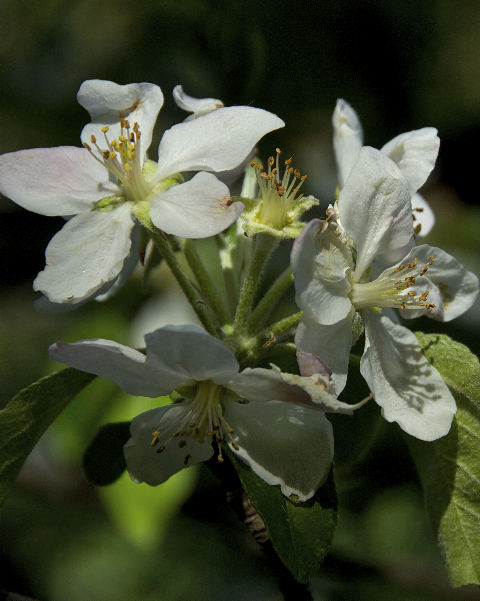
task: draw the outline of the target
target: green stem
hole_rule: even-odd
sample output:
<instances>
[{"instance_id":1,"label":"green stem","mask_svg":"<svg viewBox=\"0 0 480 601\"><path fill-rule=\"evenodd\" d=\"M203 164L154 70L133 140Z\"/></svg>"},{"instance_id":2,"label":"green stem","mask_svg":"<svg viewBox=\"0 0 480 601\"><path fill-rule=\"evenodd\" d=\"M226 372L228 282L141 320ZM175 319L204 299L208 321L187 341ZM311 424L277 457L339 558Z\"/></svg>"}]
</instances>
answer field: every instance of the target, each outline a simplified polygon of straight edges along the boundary
<instances>
[{"instance_id":1,"label":"green stem","mask_svg":"<svg viewBox=\"0 0 480 601\"><path fill-rule=\"evenodd\" d=\"M204 266L199 256L193 241L189 239L181 238L179 241L188 263L193 273L203 295L207 303L211 308L214 313L219 320L221 326L232 323L232 319L225 306L220 295Z\"/></svg>"},{"instance_id":2,"label":"green stem","mask_svg":"<svg viewBox=\"0 0 480 601\"><path fill-rule=\"evenodd\" d=\"M263 234L258 234L255 238L255 251L249 271L241 291L233 326L234 335L240 335L247 331L247 321L250 315L251 309L261 274L268 260L272 253L278 245L279 239Z\"/></svg>"},{"instance_id":3,"label":"green stem","mask_svg":"<svg viewBox=\"0 0 480 601\"><path fill-rule=\"evenodd\" d=\"M243 357L242 364L248 365L262 357L270 354L269 345L269 340L273 343L278 335L289 331L297 326L304 312L300 311L279 321L264 329L254 337L245 342L239 350Z\"/></svg>"},{"instance_id":4,"label":"green stem","mask_svg":"<svg viewBox=\"0 0 480 601\"><path fill-rule=\"evenodd\" d=\"M256 330L262 319L264 319L273 308L280 298L283 293L294 281L291 267L289 265L285 270L275 281L271 286L252 313L248 323L248 331L253 332Z\"/></svg>"},{"instance_id":5,"label":"green stem","mask_svg":"<svg viewBox=\"0 0 480 601\"><path fill-rule=\"evenodd\" d=\"M179 263L170 245L161 232L151 223L150 219L137 215L137 216L142 223L148 230L159 251L163 257L180 286L186 297L206 331L215 337L219 337L211 318L203 302L199 297L198 293L186 275Z\"/></svg>"}]
</instances>

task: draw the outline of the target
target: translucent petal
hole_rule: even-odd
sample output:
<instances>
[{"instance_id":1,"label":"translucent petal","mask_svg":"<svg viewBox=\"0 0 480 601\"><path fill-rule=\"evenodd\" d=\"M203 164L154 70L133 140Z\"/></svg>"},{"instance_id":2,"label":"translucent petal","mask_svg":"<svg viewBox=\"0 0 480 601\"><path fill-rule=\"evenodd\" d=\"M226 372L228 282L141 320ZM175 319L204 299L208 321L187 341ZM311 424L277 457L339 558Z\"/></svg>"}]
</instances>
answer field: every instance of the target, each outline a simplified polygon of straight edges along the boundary
<instances>
[{"instance_id":1,"label":"translucent petal","mask_svg":"<svg viewBox=\"0 0 480 601\"><path fill-rule=\"evenodd\" d=\"M415 248L403 259L402 263L412 262L417 257L419 264L428 264L432 255L434 259L433 264L428 266L428 270L425 276L417 277L415 285L411 289L418 295L422 294L425 290L429 290L427 301L436 305L435 309L429 311L423 310L401 310L402 317L411 318L421 315L426 315L440 321L447 322L461 315L471 307L477 298L479 290L479 280L473 273L469 271L454 258L441 249L427 245L422 245Z\"/></svg>"},{"instance_id":2,"label":"translucent petal","mask_svg":"<svg viewBox=\"0 0 480 601\"><path fill-rule=\"evenodd\" d=\"M397 422L403 430L419 439L429 441L438 439L448 433L456 410L455 401L439 373L424 357L414 334L402 326L393 322L385 315L374 315L367 310L362 313L365 322L366 340L365 351L361 361L361 371L374 395L375 402L382 407L382 414L388 422Z\"/></svg>"},{"instance_id":3,"label":"translucent petal","mask_svg":"<svg viewBox=\"0 0 480 601\"><path fill-rule=\"evenodd\" d=\"M180 85L176 85L173 91L173 98L178 107L193 114L188 116L184 121L190 121L200 116L211 112L224 106L223 102L220 100L212 98L206 98L198 99L190 96L183 91L183 87Z\"/></svg>"},{"instance_id":4,"label":"translucent petal","mask_svg":"<svg viewBox=\"0 0 480 601\"><path fill-rule=\"evenodd\" d=\"M334 136L333 141L340 189L343 187L363 145L363 132L361 124L356 112L344 99L338 99L333 115L332 121L334 132Z\"/></svg>"},{"instance_id":5,"label":"translucent petal","mask_svg":"<svg viewBox=\"0 0 480 601\"><path fill-rule=\"evenodd\" d=\"M134 225L131 215L131 203L126 202L118 208L107 212L93 211L77 215L66 223L50 242L46 250L46 268L38 274L33 284L34 289L43 292L52 303L65 302L75 304L99 291L105 283L116 278L120 272L131 245L130 235Z\"/></svg>"},{"instance_id":6,"label":"translucent petal","mask_svg":"<svg viewBox=\"0 0 480 601\"><path fill-rule=\"evenodd\" d=\"M176 431L183 415L188 415L189 401L148 411L139 415L132 420L130 429L132 438L124 445L124 453L129 474L133 481L137 483L145 482L151 486L156 486L166 481L170 476L187 467L210 459L214 453L211 442L211 438L206 437L202 443L190 436L172 438L170 434ZM161 429L158 443L152 447L152 433ZM157 452L163 445L164 451Z\"/></svg>"},{"instance_id":7,"label":"translucent petal","mask_svg":"<svg viewBox=\"0 0 480 601\"><path fill-rule=\"evenodd\" d=\"M309 499L328 476L333 458L333 434L331 425L323 413L279 401L241 404L229 400L225 405L225 419L234 430L233 436L240 450L230 449L254 470L256 474L269 484L281 486L282 493L287 496L296 494L301 502Z\"/></svg>"},{"instance_id":8,"label":"translucent petal","mask_svg":"<svg viewBox=\"0 0 480 601\"><path fill-rule=\"evenodd\" d=\"M0 192L27 210L43 215L51 216L58 215L72 215L89 211L97 201L112 195L122 195L122 190L116 185L110 182L107 169L98 163L85 148L67 147L22 150L17 152L0 155Z\"/></svg>"},{"instance_id":9,"label":"translucent petal","mask_svg":"<svg viewBox=\"0 0 480 601\"><path fill-rule=\"evenodd\" d=\"M210 379L218 384L224 384L237 374L239 366L233 354L225 347L221 341L208 334L204 329L196 325L189 325L175 326L171 325L161 328L145 336L147 351L147 365L157 366L161 365L163 370L173 374L177 374L185 380L191 379L199 381Z\"/></svg>"},{"instance_id":10,"label":"translucent petal","mask_svg":"<svg viewBox=\"0 0 480 601\"><path fill-rule=\"evenodd\" d=\"M408 183L411 196L424 184L434 167L438 154L440 142L435 128L429 127L401 134L393 139L382 147L381 151L396 163L402 172Z\"/></svg>"},{"instance_id":11,"label":"translucent petal","mask_svg":"<svg viewBox=\"0 0 480 601\"><path fill-rule=\"evenodd\" d=\"M354 311L353 306L351 312L345 319L335 324L325 326L318 323L304 314L297 328L295 339L296 346L307 352L312 353L320 357L328 366L332 371L332 377L338 394L342 391L346 384L350 351L352 343L352 322Z\"/></svg>"},{"instance_id":12,"label":"translucent petal","mask_svg":"<svg viewBox=\"0 0 480 601\"><path fill-rule=\"evenodd\" d=\"M352 306L348 294L352 288L348 278L348 273L353 267L353 261L349 247L341 229L334 223L328 223L313 219L302 231L294 243L291 255L291 262L294 275L297 305L310 317L322 325L330 325L341 321L350 313Z\"/></svg>"},{"instance_id":13,"label":"translucent petal","mask_svg":"<svg viewBox=\"0 0 480 601\"><path fill-rule=\"evenodd\" d=\"M160 143L158 154L159 158L157 173L150 184L154 185L163 179L177 172L190 171L223 171L232 169L239 165L247 156L255 145L266 133L284 126L284 122L274 114L257 108L244 106L222 108L191 121L177 124L165 132Z\"/></svg>"},{"instance_id":14,"label":"translucent petal","mask_svg":"<svg viewBox=\"0 0 480 601\"><path fill-rule=\"evenodd\" d=\"M161 230L181 237L192 238L203 238L212 236L222 231L234 223L244 209L244 205L240 202L232 202L228 188L211 173L200 172L192 179L182 184L172 186L165 191L148 197L151 203L150 216L153 223Z\"/></svg>"},{"instance_id":15,"label":"translucent petal","mask_svg":"<svg viewBox=\"0 0 480 601\"><path fill-rule=\"evenodd\" d=\"M413 234L413 227L411 197L406 181L395 163L379 151L365 146L361 151L357 160L340 195L338 206L342 225L348 235L352 238L358 254L353 279L356 283L378 255L384 255L408 244Z\"/></svg>"},{"instance_id":16,"label":"translucent petal","mask_svg":"<svg viewBox=\"0 0 480 601\"><path fill-rule=\"evenodd\" d=\"M412 198L412 209L415 233L417 237L422 237L427 235L431 230L435 222L435 214L425 199L419 194L415 193Z\"/></svg>"},{"instance_id":17,"label":"translucent petal","mask_svg":"<svg viewBox=\"0 0 480 601\"><path fill-rule=\"evenodd\" d=\"M153 398L171 393L177 381L171 382L167 374L150 370L145 364L145 355L131 348L109 340L97 339L83 340L72 343L58 342L51 346L49 350L50 358L85 372L92 373L116 383L124 392L137 396L145 396Z\"/></svg>"},{"instance_id":18,"label":"translucent petal","mask_svg":"<svg viewBox=\"0 0 480 601\"><path fill-rule=\"evenodd\" d=\"M136 121L139 125L141 133L140 145L141 149L141 160L143 164L145 155L151 143L153 129L159 112L163 104L163 95L160 88L154 84L144 83L136 83L125 85L119 85L111 81L99 80L87 80L81 85L77 95L77 100L90 114L92 122L84 127L81 134L81 141L91 144L91 135L95 136L100 149L106 149L105 139L101 128L106 126L110 128L107 135L109 140L117 139L121 132L120 125L120 118L128 119L131 129Z\"/></svg>"}]
</instances>

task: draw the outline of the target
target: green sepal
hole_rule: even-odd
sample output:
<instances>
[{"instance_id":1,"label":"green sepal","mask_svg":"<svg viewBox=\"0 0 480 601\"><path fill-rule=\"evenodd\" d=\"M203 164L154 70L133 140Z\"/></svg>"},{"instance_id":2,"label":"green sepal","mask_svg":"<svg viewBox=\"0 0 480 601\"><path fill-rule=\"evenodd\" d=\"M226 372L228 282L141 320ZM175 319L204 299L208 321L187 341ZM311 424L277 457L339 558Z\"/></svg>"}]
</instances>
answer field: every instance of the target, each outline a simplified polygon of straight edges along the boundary
<instances>
[{"instance_id":1,"label":"green sepal","mask_svg":"<svg viewBox=\"0 0 480 601\"><path fill-rule=\"evenodd\" d=\"M307 583L317 572L331 544L338 521L338 502L332 466L328 479L309 501L296 503L283 496L279 486L269 485L253 472L246 464L227 448L228 455L238 473L243 486L255 508L264 523L274 548L280 559L299 583Z\"/></svg>"},{"instance_id":2,"label":"green sepal","mask_svg":"<svg viewBox=\"0 0 480 601\"><path fill-rule=\"evenodd\" d=\"M123 196L119 196L113 195L102 199L95 205L93 210L101 212L109 212L114 210L126 202L126 198Z\"/></svg>"},{"instance_id":3,"label":"green sepal","mask_svg":"<svg viewBox=\"0 0 480 601\"><path fill-rule=\"evenodd\" d=\"M110 423L102 426L85 452L83 458L82 466L85 476L89 482L97 486L103 486L111 484L121 477L126 469L126 461L123 452L123 447L130 438L130 422L122 422L118 423Z\"/></svg>"},{"instance_id":4,"label":"green sepal","mask_svg":"<svg viewBox=\"0 0 480 601\"><path fill-rule=\"evenodd\" d=\"M18 393L0 413L0 505L2 504L13 484L24 462L40 438L50 425L74 397L97 376L71 368L67 368L43 378Z\"/></svg>"},{"instance_id":5,"label":"green sepal","mask_svg":"<svg viewBox=\"0 0 480 601\"><path fill-rule=\"evenodd\" d=\"M415 333L425 356L440 373L449 387L457 403L458 409L449 434L433 442L420 441L406 434L404 436L414 459L423 487L428 515L446 565L450 580L454 587L470 584L480 584L480 362L463 344L452 341L447 335Z\"/></svg>"},{"instance_id":6,"label":"green sepal","mask_svg":"<svg viewBox=\"0 0 480 601\"><path fill-rule=\"evenodd\" d=\"M262 201L243 198L236 198L232 200L239 200L244 203L246 208L242 213L241 218L244 230L250 237L260 233L264 233L271 236L283 239L298 237L306 223L300 221L301 215L308 210L319 204L318 200L312 196L307 196L294 201L291 209L287 211L285 225L280 229L273 228L261 222L259 218L262 211Z\"/></svg>"}]
</instances>

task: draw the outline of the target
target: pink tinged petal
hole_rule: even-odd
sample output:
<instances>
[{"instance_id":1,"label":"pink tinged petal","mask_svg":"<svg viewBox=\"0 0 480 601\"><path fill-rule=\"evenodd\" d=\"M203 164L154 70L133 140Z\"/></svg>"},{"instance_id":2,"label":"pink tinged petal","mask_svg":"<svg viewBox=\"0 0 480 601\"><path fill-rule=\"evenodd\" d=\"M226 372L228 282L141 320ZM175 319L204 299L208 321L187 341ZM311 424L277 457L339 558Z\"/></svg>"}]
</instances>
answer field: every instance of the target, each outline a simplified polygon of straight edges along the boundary
<instances>
[{"instance_id":1,"label":"pink tinged petal","mask_svg":"<svg viewBox=\"0 0 480 601\"><path fill-rule=\"evenodd\" d=\"M379 151L369 147L363 147L359 156L340 195L338 204L342 226L353 241L358 254L353 279L356 283L377 256L393 252L409 243L413 232L411 197L407 184L400 170L391 160Z\"/></svg>"},{"instance_id":2,"label":"pink tinged petal","mask_svg":"<svg viewBox=\"0 0 480 601\"><path fill-rule=\"evenodd\" d=\"M352 288L348 278L348 273L353 267L353 261L347 241L341 229L334 223L322 222L318 220L314 220L304 228L294 244L291 255L291 261L295 283L297 304L310 317L323 325L330 325L341 321L350 313L352 306L348 294Z\"/></svg>"},{"instance_id":3,"label":"pink tinged petal","mask_svg":"<svg viewBox=\"0 0 480 601\"><path fill-rule=\"evenodd\" d=\"M418 237L426 236L432 229L435 222L435 214L425 199L419 194L415 193L412 198L412 209L415 234Z\"/></svg>"},{"instance_id":4,"label":"pink tinged petal","mask_svg":"<svg viewBox=\"0 0 480 601\"><path fill-rule=\"evenodd\" d=\"M346 384L350 351L352 343L352 322L354 311L353 306L351 312L344 320L332 325L323 326L319 324L309 317L304 315L299 323L295 337L295 345L307 352L312 353L320 357L328 366L332 371L332 379L338 394L343 390Z\"/></svg>"},{"instance_id":5,"label":"pink tinged petal","mask_svg":"<svg viewBox=\"0 0 480 601\"><path fill-rule=\"evenodd\" d=\"M46 249L46 268L38 274L33 284L34 289L43 292L52 303L78 303L101 289L105 283L114 279L119 275L131 245L130 235L134 225L131 215L131 203L126 202L118 208L107 212L93 211L77 215L67 223L53 238Z\"/></svg>"},{"instance_id":6,"label":"pink tinged petal","mask_svg":"<svg viewBox=\"0 0 480 601\"><path fill-rule=\"evenodd\" d=\"M81 85L77 95L77 100L90 114L92 122L84 127L81 134L81 140L91 145L91 135L95 136L101 149L106 149L105 139L101 128L107 125L110 129L107 134L110 141L117 139L121 132L120 125L120 118L128 119L131 130L135 122L139 123L141 134L141 162L143 163L145 154L151 143L153 129L159 112L163 104L163 94L158 86L148 83L136 83L125 85L119 85L111 81L99 80L87 80Z\"/></svg>"},{"instance_id":7,"label":"pink tinged petal","mask_svg":"<svg viewBox=\"0 0 480 601\"><path fill-rule=\"evenodd\" d=\"M424 184L434 167L438 154L440 142L435 128L428 127L399 135L382 147L381 151L385 154L398 165L408 183L411 195L412 195Z\"/></svg>"},{"instance_id":8,"label":"pink tinged petal","mask_svg":"<svg viewBox=\"0 0 480 601\"><path fill-rule=\"evenodd\" d=\"M198 99L190 96L183 91L183 87L180 85L176 85L173 91L173 98L178 107L193 114L188 116L184 121L190 121L202 115L207 114L224 106L223 102L220 100L212 98L208 98Z\"/></svg>"},{"instance_id":9,"label":"pink tinged petal","mask_svg":"<svg viewBox=\"0 0 480 601\"><path fill-rule=\"evenodd\" d=\"M429 363L422 353L415 335L404 327L393 322L384 315L376 316L365 310L364 315L366 334L366 343L360 369L370 388L378 405L382 406L382 415L389 422L397 422L404 431L419 439L429 441L438 439L448 433L456 410L455 401L439 372Z\"/></svg>"},{"instance_id":10,"label":"pink tinged petal","mask_svg":"<svg viewBox=\"0 0 480 601\"><path fill-rule=\"evenodd\" d=\"M222 231L235 222L244 209L244 205L240 202L232 202L228 188L211 173L200 172L192 179L185 183L172 186L160 194L148 196L151 203L150 217L155 226L168 233L187 238L203 238L212 236Z\"/></svg>"},{"instance_id":11,"label":"pink tinged petal","mask_svg":"<svg viewBox=\"0 0 480 601\"><path fill-rule=\"evenodd\" d=\"M332 374L331 370L323 360L315 354L309 353L297 347L296 354L301 376L308 377L316 374L320 374L330 379Z\"/></svg>"},{"instance_id":12,"label":"pink tinged petal","mask_svg":"<svg viewBox=\"0 0 480 601\"><path fill-rule=\"evenodd\" d=\"M210 459L214 453L210 437L205 437L202 442L189 436L171 438L171 433L177 432L183 417L187 418L190 402L185 402L148 411L139 415L133 419L130 428L131 438L124 446L124 454L131 479L137 483L144 482L151 486L156 486L166 481L169 477L185 468ZM152 433L160 430L157 443L152 447Z\"/></svg>"},{"instance_id":13,"label":"pink tinged petal","mask_svg":"<svg viewBox=\"0 0 480 601\"><path fill-rule=\"evenodd\" d=\"M237 374L239 366L233 354L225 347L221 341L208 334L204 329L196 325L184 325L180 326L168 325L145 336L147 351L147 366L160 366L163 372L171 374L183 382L192 379L198 381L210 379L217 384L224 384Z\"/></svg>"},{"instance_id":14,"label":"pink tinged petal","mask_svg":"<svg viewBox=\"0 0 480 601\"><path fill-rule=\"evenodd\" d=\"M312 497L316 491L327 479L333 459L333 434L331 425L323 413L279 401L270 401L263 403L255 403L241 404L230 401L225 403L225 419L234 430L233 437L238 446L238 451L230 445L230 449L246 463L258 476L270 485L279 485L284 496L297 495L299 501L305 501Z\"/></svg>"},{"instance_id":15,"label":"pink tinged petal","mask_svg":"<svg viewBox=\"0 0 480 601\"><path fill-rule=\"evenodd\" d=\"M155 373L145 365L145 355L131 348L109 340L97 339L90 340L81 340L71 344L60 341L51 346L49 350L50 358L85 372L91 373L114 382L125 392L136 396L144 396L153 398L171 393L173 389L167 375L160 372Z\"/></svg>"},{"instance_id":16,"label":"pink tinged petal","mask_svg":"<svg viewBox=\"0 0 480 601\"><path fill-rule=\"evenodd\" d=\"M157 173L151 182L152 186L174 173L188 171L223 171L233 169L245 159L255 145L266 133L284 126L284 122L275 115L264 110L246 106L222 108L193 120L175 125L164 133L158 151L159 159Z\"/></svg>"},{"instance_id":17,"label":"pink tinged petal","mask_svg":"<svg viewBox=\"0 0 480 601\"><path fill-rule=\"evenodd\" d=\"M122 190L110 181L108 171L93 158L86 149L73 147L51 148L24 150L0 156L0 192L27 210L46 216L72 215L89 211L96 202L106 197L114 195L122 195Z\"/></svg>"},{"instance_id":18,"label":"pink tinged petal","mask_svg":"<svg viewBox=\"0 0 480 601\"><path fill-rule=\"evenodd\" d=\"M428 270L425 276L417 277L415 284L411 289L418 295L429 289L427 302L437 305L434 310L401 310L402 317L411 318L421 315L426 315L440 321L447 322L461 315L471 307L477 298L479 290L479 280L473 273L469 271L454 258L441 249L427 245L422 245L415 248L403 259L402 263L407 264L417 258L420 265L429 263L431 255L434 259L433 265L428 265Z\"/></svg>"},{"instance_id":19,"label":"pink tinged petal","mask_svg":"<svg viewBox=\"0 0 480 601\"><path fill-rule=\"evenodd\" d=\"M340 189L343 187L363 145L363 132L361 124L356 112L344 99L338 99L333 115L332 121L334 132L334 136L333 141Z\"/></svg>"}]
</instances>

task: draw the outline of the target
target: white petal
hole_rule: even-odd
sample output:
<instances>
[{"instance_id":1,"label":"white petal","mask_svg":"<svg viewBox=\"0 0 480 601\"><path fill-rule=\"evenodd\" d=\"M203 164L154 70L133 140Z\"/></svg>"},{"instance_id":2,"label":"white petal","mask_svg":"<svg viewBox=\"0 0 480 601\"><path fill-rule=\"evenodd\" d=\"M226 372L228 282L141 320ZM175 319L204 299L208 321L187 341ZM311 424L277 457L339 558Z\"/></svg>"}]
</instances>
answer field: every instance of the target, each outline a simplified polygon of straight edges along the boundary
<instances>
[{"instance_id":1,"label":"white petal","mask_svg":"<svg viewBox=\"0 0 480 601\"><path fill-rule=\"evenodd\" d=\"M0 192L27 210L43 215L51 216L58 215L71 215L89 211L96 202L108 196L122 194L122 189L110 182L107 169L98 163L85 148L67 147L24 150L0 156Z\"/></svg>"},{"instance_id":2,"label":"white petal","mask_svg":"<svg viewBox=\"0 0 480 601\"><path fill-rule=\"evenodd\" d=\"M427 245L422 245L415 248L403 259L402 263L412 262L417 257L419 264L428 264L432 255L434 259L433 264L428 266L428 270L425 276L417 277L416 282L412 289L418 295L429 289L427 302L436 304L436 308L430 311L420 310L401 310L403 317L412 318L421 315L426 315L435 319L446 322L458 317L470 308L477 298L479 290L479 280L474 274L470 272L453 257L441 249Z\"/></svg>"},{"instance_id":3,"label":"white petal","mask_svg":"<svg viewBox=\"0 0 480 601\"><path fill-rule=\"evenodd\" d=\"M212 98L208 98L198 99L190 96L183 91L183 87L180 85L176 85L173 91L173 98L178 107L193 114L188 116L184 121L189 121L220 108L224 107L223 101Z\"/></svg>"},{"instance_id":4,"label":"white petal","mask_svg":"<svg viewBox=\"0 0 480 601\"><path fill-rule=\"evenodd\" d=\"M43 292L51 302L58 303L66 302L75 304L101 289L105 282L115 279L121 271L125 258L129 252L131 243L130 236L134 223L131 217L131 203L127 202L112 211L105 212L93 211L77 215L66 223L50 242L46 250L46 268L38 274L33 284L34 289Z\"/></svg>"},{"instance_id":5,"label":"white petal","mask_svg":"<svg viewBox=\"0 0 480 601\"><path fill-rule=\"evenodd\" d=\"M294 275L297 304L307 315L322 325L330 325L341 321L350 313L352 306L348 294L352 288L348 278L348 273L353 267L353 262L350 250L340 228L334 223L328 223L313 219L302 231L294 243L291 255L291 262ZM324 228L322 232L322 223Z\"/></svg>"},{"instance_id":6,"label":"white petal","mask_svg":"<svg viewBox=\"0 0 480 601\"><path fill-rule=\"evenodd\" d=\"M147 351L147 365L155 366L161 365L163 370L176 375L185 381L191 379L199 381L211 379L217 384L223 384L229 381L238 371L238 364L232 353L225 347L221 341L208 334L204 329L196 325L191 324L179 326L169 325L159 329L145 336Z\"/></svg>"},{"instance_id":7,"label":"white petal","mask_svg":"<svg viewBox=\"0 0 480 601\"><path fill-rule=\"evenodd\" d=\"M427 235L431 230L435 222L435 214L425 199L419 194L415 193L412 198L412 209L415 233L417 237L422 237Z\"/></svg>"},{"instance_id":8,"label":"white petal","mask_svg":"<svg viewBox=\"0 0 480 601\"><path fill-rule=\"evenodd\" d=\"M440 142L435 128L430 127L401 134L393 139L382 147L381 151L391 158L398 166L407 180L411 195L412 195L424 184L434 167L438 154Z\"/></svg>"},{"instance_id":9,"label":"white petal","mask_svg":"<svg viewBox=\"0 0 480 601\"><path fill-rule=\"evenodd\" d=\"M108 283L106 288L103 290L99 290L100 294L98 294L94 297L96 301L101 302L107 301L119 291L125 284L133 272L139 261L140 255L140 239L141 227L139 224L135 224L131 234L131 246L128 254L124 261L123 266L119 274L115 280Z\"/></svg>"},{"instance_id":10,"label":"white petal","mask_svg":"<svg viewBox=\"0 0 480 601\"><path fill-rule=\"evenodd\" d=\"M145 355L129 347L105 339L93 339L89 340L81 340L71 344L59 341L50 347L49 354L51 359L64 363L79 370L94 374L114 382L125 392L137 396L145 396L153 398L171 393L173 390L168 375L159 372L155 373L145 365Z\"/></svg>"},{"instance_id":11,"label":"white petal","mask_svg":"<svg viewBox=\"0 0 480 601\"><path fill-rule=\"evenodd\" d=\"M304 314L297 328L295 339L296 346L307 352L312 353L320 357L328 366L332 371L332 378L339 394L344 389L347 379L348 365L352 341L352 319L354 314L354 310L352 306L351 313L343 320L333 325L325 326L319 324Z\"/></svg>"},{"instance_id":12,"label":"white petal","mask_svg":"<svg viewBox=\"0 0 480 601\"><path fill-rule=\"evenodd\" d=\"M133 481L137 483L144 482L153 487L164 482L172 475L185 468L209 459L214 455L210 437L205 437L203 444L190 437L183 437L171 438L170 433L178 431L179 421L187 411L191 403L182 403L151 410L141 414L133 419L130 428L132 438L124 446L124 453L129 474ZM160 429L161 431L156 447L152 446L152 433ZM157 452L162 446L166 447L161 453Z\"/></svg>"},{"instance_id":13,"label":"white petal","mask_svg":"<svg viewBox=\"0 0 480 601\"><path fill-rule=\"evenodd\" d=\"M323 413L279 401L241 404L230 401L225 403L225 419L234 430L233 436L239 447L238 451L231 446L231 450L244 460L257 475L269 484L274 485L280 484L282 492L285 496L297 495L299 501L305 501L311 497L328 476L333 458L333 434L331 425Z\"/></svg>"},{"instance_id":14,"label":"white petal","mask_svg":"<svg viewBox=\"0 0 480 601\"><path fill-rule=\"evenodd\" d=\"M364 272L369 267L376 256L392 252L408 243L413 233L413 227L411 197L406 181L397 166L381 152L369 147L363 147L359 156L340 195L338 205L342 226L353 241L358 254L353 280L358 281Z\"/></svg>"},{"instance_id":15,"label":"white petal","mask_svg":"<svg viewBox=\"0 0 480 601\"><path fill-rule=\"evenodd\" d=\"M374 399L382 408L382 414L388 422L396 421L404 431L422 440L431 441L448 434L456 408L455 401L439 373L424 357L414 334L402 326L394 323L384 315L376 316L365 310L363 317L365 321L366 335L365 352L361 361L361 371L374 395Z\"/></svg>"},{"instance_id":16,"label":"white petal","mask_svg":"<svg viewBox=\"0 0 480 601\"><path fill-rule=\"evenodd\" d=\"M192 179L182 184L172 186L159 194L148 197L151 202L150 215L152 222L160 229L168 233L187 238L203 238L212 236L222 231L234 223L244 209L244 205L240 202L232 202L228 188L211 173L200 172Z\"/></svg>"},{"instance_id":17,"label":"white petal","mask_svg":"<svg viewBox=\"0 0 480 601\"><path fill-rule=\"evenodd\" d=\"M136 83L125 85L119 85L111 81L99 80L87 80L81 85L77 95L77 100L90 114L92 122L84 127L81 134L81 140L91 145L91 135L95 136L100 149L106 149L105 139L101 127L109 126L108 140L117 139L121 132L120 125L120 118L128 119L131 129L137 121L141 132L141 160L143 164L146 151L150 145L154 126L159 112L163 104L163 95L160 88L154 84L144 83Z\"/></svg>"},{"instance_id":18,"label":"white petal","mask_svg":"<svg viewBox=\"0 0 480 601\"><path fill-rule=\"evenodd\" d=\"M175 125L164 133L158 151L159 160L157 172L151 183L153 185L174 173L186 171L223 171L235 168L247 157L253 147L266 133L284 126L284 122L274 114L261 109L245 106L222 108L191 121Z\"/></svg>"},{"instance_id":19,"label":"white petal","mask_svg":"<svg viewBox=\"0 0 480 601\"><path fill-rule=\"evenodd\" d=\"M359 119L353 108L344 99L338 99L333 115L332 122L334 130L334 136L333 141L340 189L343 187L363 145L363 130Z\"/></svg>"}]
</instances>

